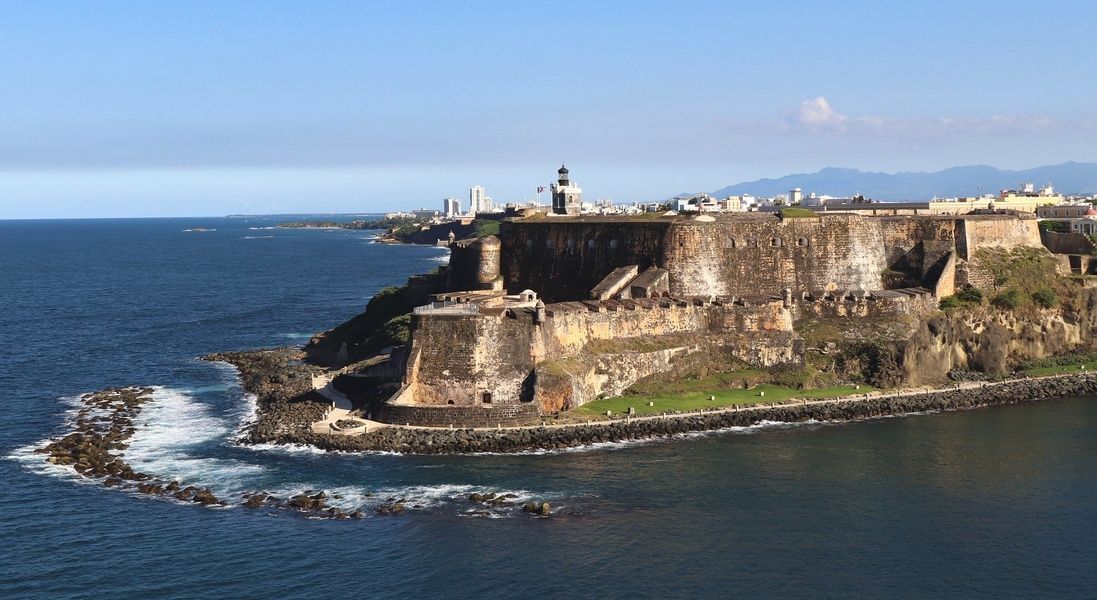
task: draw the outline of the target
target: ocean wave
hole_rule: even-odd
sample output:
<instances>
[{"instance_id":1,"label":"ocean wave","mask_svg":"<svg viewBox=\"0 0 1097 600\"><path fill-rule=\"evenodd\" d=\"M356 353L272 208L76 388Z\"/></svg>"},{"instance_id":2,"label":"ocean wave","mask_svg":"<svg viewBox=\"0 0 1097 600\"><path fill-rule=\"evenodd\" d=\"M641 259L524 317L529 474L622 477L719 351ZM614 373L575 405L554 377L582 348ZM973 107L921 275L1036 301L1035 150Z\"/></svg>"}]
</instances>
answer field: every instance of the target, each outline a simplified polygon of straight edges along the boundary
<instances>
[{"instance_id":1,"label":"ocean wave","mask_svg":"<svg viewBox=\"0 0 1097 600\"><path fill-rule=\"evenodd\" d=\"M277 334L277 337L282 338L294 340L305 340L310 339L316 334L310 333L292 333L283 333Z\"/></svg>"},{"instance_id":2,"label":"ocean wave","mask_svg":"<svg viewBox=\"0 0 1097 600\"><path fill-rule=\"evenodd\" d=\"M538 494L525 490L507 490L489 486L465 484L408 485L391 485L373 489L358 485L335 485L321 486L307 481L288 484L282 484L262 491L268 494L285 499L304 493L312 494L323 491L326 496L326 504L347 511L360 510L370 512L377 508L399 501L410 511L432 511L455 506L459 508L459 514L475 511L514 512L517 505L535 499L559 499L560 494ZM510 494L514 496L508 499L511 505L495 507L478 503L470 503L469 498L473 493L505 495Z\"/></svg>"},{"instance_id":3,"label":"ocean wave","mask_svg":"<svg viewBox=\"0 0 1097 600\"><path fill-rule=\"evenodd\" d=\"M231 436L235 430L229 420L212 415L209 408L183 391L164 387L154 387L153 400L146 404L134 421L135 432L129 441L129 447L120 453L134 469L167 480L177 480L192 485L206 485L229 491L242 491L247 488L248 480L267 471L265 466L234 459L202 456L194 452L199 445Z\"/></svg>"},{"instance_id":4,"label":"ocean wave","mask_svg":"<svg viewBox=\"0 0 1097 600\"><path fill-rule=\"evenodd\" d=\"M27 445L15 448L6 458L19 463L28 471L37 475L67 479L80 483L98 485L98 482L84 477L77 473L72 466L61 465L48 462L45 455L35 452L36 450L45 446L57 438L47 438Z\"/></svg>"},{"instance_id":5,"label":"ocean wave","mask_svg":"<svg viewBox=\"0 0 1097 600\"><path fill-rule=\"evenodd\" d=\"M263 236L244 236L241 238L247 240L256 239L271 239L275 237L276 236L270 235L265 235Z\"/></svg>"}]
</instances>

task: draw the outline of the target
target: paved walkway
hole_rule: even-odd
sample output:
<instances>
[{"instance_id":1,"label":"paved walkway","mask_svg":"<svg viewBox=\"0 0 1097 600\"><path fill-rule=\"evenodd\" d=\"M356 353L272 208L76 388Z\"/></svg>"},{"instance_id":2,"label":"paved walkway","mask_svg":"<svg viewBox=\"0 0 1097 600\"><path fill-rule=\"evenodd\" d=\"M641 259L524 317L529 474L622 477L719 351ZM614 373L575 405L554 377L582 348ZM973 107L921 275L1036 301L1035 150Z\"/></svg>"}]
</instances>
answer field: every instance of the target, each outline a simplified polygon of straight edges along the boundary
<instances>
[{"instance_id":1,"label":"paved walkway","mask_svg":"<svg viewBox=\"0 0 1097 600\"><path fill-rule=\"evenodd\" d=\"M355 417L352 419L366 424L362 428L344 429L338 428L336 424L339 420L348 419L353 408L353 402L344 394L335 388L331 383L332 377L318 376L313 378L314 390L331 402L331 407L326 413L324 418L312 424L312 432L341 435L356 435L388 426L387 424ZM316 387L320 382L324 382L322 387Z\"/></svg>"}]
</instances>

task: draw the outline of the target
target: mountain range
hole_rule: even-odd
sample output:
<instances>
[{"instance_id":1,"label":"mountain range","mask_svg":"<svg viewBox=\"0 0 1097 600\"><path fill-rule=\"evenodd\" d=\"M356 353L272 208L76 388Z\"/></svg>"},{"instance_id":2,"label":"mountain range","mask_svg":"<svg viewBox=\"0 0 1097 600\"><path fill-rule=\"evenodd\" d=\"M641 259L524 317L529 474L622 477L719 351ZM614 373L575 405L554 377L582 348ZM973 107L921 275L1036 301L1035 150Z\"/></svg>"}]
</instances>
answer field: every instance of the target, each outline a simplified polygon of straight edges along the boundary
<instances>
[{"instance_id":1,"label":"mountain range","mask_svg":"<svg viewBox=\"0 0 1097 600\"><path fill-rule=\"evenodd\" d=\"M793 188L801 188L805 196L810 194L846 197L858 194L877 200L926 200L935 197L959 197L995 193L1005 189L1017 189L1025 182L1033 182L1038 189L1051 182L1057 191L1066 194L1097 194L1097 163L1066 162L1061 164L1037 167L1025 170L1004 170L984 165L960 166L934 172L900 172L896 173L866 172L855 169L828 167L814 173L794 174L772 179L762 179L735 184L717 190L711 194L718 198L734 195L745 194L764 197L783 195Z\"/></svg>"}]
</instances>

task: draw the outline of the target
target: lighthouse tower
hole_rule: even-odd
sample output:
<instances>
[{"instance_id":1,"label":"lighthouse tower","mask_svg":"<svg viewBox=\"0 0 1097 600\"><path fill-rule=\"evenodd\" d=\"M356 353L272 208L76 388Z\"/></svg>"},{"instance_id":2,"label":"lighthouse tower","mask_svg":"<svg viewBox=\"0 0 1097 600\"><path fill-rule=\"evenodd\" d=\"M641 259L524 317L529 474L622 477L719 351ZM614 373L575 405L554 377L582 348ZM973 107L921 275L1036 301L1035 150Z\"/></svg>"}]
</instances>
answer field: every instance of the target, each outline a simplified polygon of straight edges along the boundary
<instances>
[{"instance_id":1,"label":"lighthouse tower","mask_svg":"<svg viewBox=\"0 0 1097 600\"><path fill-rule=\"evenodd\" d=\"M558 178L557 183L552 184L551 188L552 194L552 210L554 214L563 215L579 215L581 210L581 194L582 190L577 185L570 182L568 169L562 165L558 172Z\"/></svg>"}]
</instances>

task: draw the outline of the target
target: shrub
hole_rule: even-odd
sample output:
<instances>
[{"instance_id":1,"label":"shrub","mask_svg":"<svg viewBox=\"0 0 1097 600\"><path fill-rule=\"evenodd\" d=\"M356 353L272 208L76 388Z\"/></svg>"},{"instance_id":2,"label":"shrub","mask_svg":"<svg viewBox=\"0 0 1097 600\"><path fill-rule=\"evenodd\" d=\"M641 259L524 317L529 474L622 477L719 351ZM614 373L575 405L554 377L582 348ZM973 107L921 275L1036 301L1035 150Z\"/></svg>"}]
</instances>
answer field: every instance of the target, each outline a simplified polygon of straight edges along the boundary
<instances>
[{"instance_id":1,"label":"shrub","mask_svg":"<svg viewBox=\"0 0 1097 600\"><path fill-rule=\"evenodd\" d=\"M411 314L406 314L393 318L386 322L382 328L381 335L381 347L392 345L394 346L407 344L410 340L410 330Z\"/></svg>"},{"instance_id":2,"label":"shrub","mask_svg":"<svg viewBox=\"0 0 1097 600\"><path fill-rule=\"evenodd\" d=\"M1043 220L1038 222L1038 228L1043 231L1049 231L1061 233L1070 233L1070 225L1061 221L1055 221Z\"/></svg>"},{"instance_id":3,"label":"shrub","mask_svg":"<svg viewBox=\"0 0 1097 600\"><path fill-rule=\"evenodd\" d=\"M959 301L970 303L981 304L983 299L982 293L979 289L972 287L968 287L959 291L955 296Z\"/></svg>"},{"instance_id":4,"label":"shrub","mask_svg":"<svg viewBox=\"0 0 1097 600\"><path fill-rule=\"evenodd\" d=\"M955 296L947 296L942 298L939 303L939 308L942 310L949 310L957 308L961 305L961 301Z\"/></svg>"},{"instance_id":5,"label":"shrub","mask_svg":"<svg viewBox=\"0 0 1097 600\"><path fill-rule=\"evenodd\" d=\"M995 296L991 301L993 305L1001 309L1015 309L1021 305L1023 298L1022 292L1015 288L1010 288Z\"/></svg>"},{"instance_id":6,"label":"shrub","mask_svg":"<svg viewBox=\"0 0 1097 600\"><path fill-rule=\"evenodd\" d=\"M1049 288L1044 287L1038 290L1032 294L1033 301L1039 306L1045 308L1051 308L1055 306L1058 300L1056 292Z\"/></svg>"}]
</instances>

